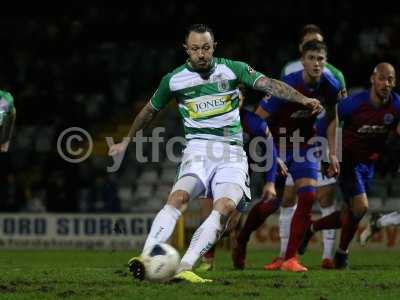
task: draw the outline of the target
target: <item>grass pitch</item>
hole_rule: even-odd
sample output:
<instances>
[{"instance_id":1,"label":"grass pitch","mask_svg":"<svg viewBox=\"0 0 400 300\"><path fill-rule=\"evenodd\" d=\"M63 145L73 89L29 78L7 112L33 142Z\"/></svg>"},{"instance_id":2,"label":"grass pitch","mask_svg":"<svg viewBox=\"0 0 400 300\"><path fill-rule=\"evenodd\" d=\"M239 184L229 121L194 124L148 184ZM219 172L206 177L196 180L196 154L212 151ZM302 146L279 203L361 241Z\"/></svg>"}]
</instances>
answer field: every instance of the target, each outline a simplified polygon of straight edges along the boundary
<instances>
[{"instance_id":1,"label":"grass pitch","mask_svg":"<svg viewBox=\"0 0 400 300\"><path fill-rule=\"evenodd\" d=\"M352 269L345 271L328 271L320 269L320 252L308 252L301 261L310 268L310 272L299 274L287 273L282 271L268 272L262 269L263 264L272 260L277 251L250 251L248 258L249 268L243 271L232 270L229 252L218 249L216 269L204 276L215 280L211 283L200 285L185 283L174 283L158 284L134 281L127 271L126 262L133 253L127 252L80 251L0 251L0 299L152 299L172 299L176 300L199 299L292 299L400 299L400 253L395 250L354 250L351 254Z\"/></svg>"}]
</instances>

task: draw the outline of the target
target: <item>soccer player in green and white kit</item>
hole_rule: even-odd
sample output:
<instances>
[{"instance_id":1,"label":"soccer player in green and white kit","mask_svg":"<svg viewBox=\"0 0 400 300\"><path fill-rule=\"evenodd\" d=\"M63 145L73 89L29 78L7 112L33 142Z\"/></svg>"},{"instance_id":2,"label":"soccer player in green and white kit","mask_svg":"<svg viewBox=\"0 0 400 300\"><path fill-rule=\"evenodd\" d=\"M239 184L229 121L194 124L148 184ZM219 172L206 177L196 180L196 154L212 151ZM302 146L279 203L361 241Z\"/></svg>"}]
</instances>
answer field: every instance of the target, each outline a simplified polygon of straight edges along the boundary
<instances>
[{"instance_id":1,"label":"soccer player in green and white kit","mask_svg":"<svg viewBox=\"0 0 400 300\"><path fill-rule=\"evenodd\" d=\"M213 210L193 235L189 248L183 257L175 278L195 283L209 282L191 271L194 264L219 238L230 216L244 196L250 197L248 174L247 158L242 146L242 130L239 113L239 82L250 88L306 105L314 113L318 113L321 109L319 101L305 96L281 81L269 78L253 69L245 63L223 58L217 58L213 56L216 44L212 30L205 24L196 24L188 28L183 46L189 57L186 63L164 76L158 88L147 104L136 117L126 138L120 143L112 145L109 150L110 155L123 154L133 136L151 122L157 113L162 109L175 97L184 125L186 144L176 181L165 205L156 216L143 249L151 249L155 244L167 241L173 232L178 219L186 208L190 199L195 199L202 195L211 195L214 201ZM144 279L145 267L140 257L134 257L128 263L133 276L140 279Z\"/></svg>"},{"instance_id":2,"label":"soccer player in green and white kit","mask_svg":"<svg viewBox=\"0 0 400 300\"><path fill-rule=\"evenodd\" d=\"M11 138L13 131L16 115L16 110L14 106L14 101L13 96L9 93L5 91L0 90L0 152L7 152L9 148Z\"/></svg>"}]
</instances>

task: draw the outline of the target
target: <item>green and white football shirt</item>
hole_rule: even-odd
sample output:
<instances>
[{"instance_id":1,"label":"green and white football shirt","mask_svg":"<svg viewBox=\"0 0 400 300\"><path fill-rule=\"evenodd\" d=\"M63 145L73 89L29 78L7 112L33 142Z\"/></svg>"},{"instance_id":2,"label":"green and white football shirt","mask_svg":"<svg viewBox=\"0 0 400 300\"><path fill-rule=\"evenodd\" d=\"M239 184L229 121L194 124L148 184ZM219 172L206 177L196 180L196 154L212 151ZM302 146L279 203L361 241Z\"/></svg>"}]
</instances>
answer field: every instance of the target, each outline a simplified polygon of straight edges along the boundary
<instances>
[{"instance_id":1,"label":"green and white football shirt","mask_svg":"<svg viewBox=\"0 0 400 300\"><path fill-rule=\"evenodd\" d=\"M0 90L0 126L6 123L7 119L10 115L13 110L14 106L14 101L13 96L9 93L5 91Z\"/></svg>"},{"instance_id":2,"label":"green and white football shirt","mask_svg":"<svg viewBox=\"0 0 400 300\"><path fill-rule=\"evenodd\" d=\"M186 140L197 139L202 139L226 142L233 144L243 144L242 130L239 113L239 93L238 84L242 83L246 86L252 88L257 79L264 75L254 70L250 66L245 63L222 58L213 58L212 67L208 79L203 79L198 72L192 69L188 63L177 68L163 77L157 90L151 99L150 102L154 109L159 110L163 108L169 103L172 98L175 98L178 104L180 114L183 120Z\"/></svg>"},{"instance_id":3,"label":"green and white football shirt","mask_svg":"<svg viewBox=\"0 0 400 300\"><path fill-rule=\"evenodd\" d=\"M2 144L9 140L9 133L10 127L12 124L11 120L12 113L14 109L14 101L13 96L9 93L5 91L0 90L0 144Z\"/></svg>"}]
</instances>

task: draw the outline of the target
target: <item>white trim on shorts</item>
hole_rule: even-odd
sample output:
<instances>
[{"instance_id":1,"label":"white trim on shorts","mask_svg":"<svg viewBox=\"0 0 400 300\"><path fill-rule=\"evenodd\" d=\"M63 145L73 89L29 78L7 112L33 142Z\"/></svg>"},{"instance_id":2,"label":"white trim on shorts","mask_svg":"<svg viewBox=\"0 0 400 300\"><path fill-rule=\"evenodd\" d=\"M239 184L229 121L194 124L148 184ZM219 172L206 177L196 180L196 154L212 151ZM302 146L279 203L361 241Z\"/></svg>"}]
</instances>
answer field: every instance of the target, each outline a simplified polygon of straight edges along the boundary
<instances>
[{"instance_id":1,"label":"white trim on shorts","mask_svg":"<svg viewBox=\"0 0 400 300\"><path fill-rule=\"evenodd\" d=\"M322 176L322 172L320 171L318 171L317 179L317 183L316 187L321 187L329 185L334 184L337 182L336 178L332 177L333 178L329 178L325 176ZM287 186L294 186L293 178L292 178L291 174L288 174L285 184Z\"/></svg>"}]
</instances>

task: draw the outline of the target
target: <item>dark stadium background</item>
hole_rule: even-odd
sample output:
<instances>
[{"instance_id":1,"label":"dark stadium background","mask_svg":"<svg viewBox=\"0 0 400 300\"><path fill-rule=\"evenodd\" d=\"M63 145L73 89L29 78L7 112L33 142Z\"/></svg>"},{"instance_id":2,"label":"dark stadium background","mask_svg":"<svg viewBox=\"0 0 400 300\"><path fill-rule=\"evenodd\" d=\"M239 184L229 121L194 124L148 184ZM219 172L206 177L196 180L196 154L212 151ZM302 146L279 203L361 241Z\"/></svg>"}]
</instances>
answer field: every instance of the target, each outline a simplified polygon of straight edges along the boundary
<instances>
[{"instance_id":1,"label":"dark stadium background","mask_svg":"<svg viewBox=\"0 0 400 300\"><path fill-rule=\"evenodd\" d=\"M69 127L76 126L83 128L101 140L103 133L115 133L115 137L129 125L133 117L153 93L163 75L185 61L185 54L181 46L185 29L191 23L207 23L213 28L218 45L215 55L248 62L255 68L272 77L279 77L282 66L288 61L298 57L297 42L300 28L307 23L317 23L324 31L329 50L329 62L343 71L350 91L368 86L370 72L378 62L389 61L398 69L400 60L400 14L390 5L366 8L349 1L296 1L282 0L269 3L208 4L204 3L132 3L128 6L94 6L88 3L72 4L49 4L45 6L24 6L4 9L0 19L0 89L10 91L14 97L17 110L17 124L9 154L1 154L0 167L0 212L26 211L73 212L123 212L146 210L153 211L159 209L170 185L173 166L166 164L138 164L134 158L134 147L129 148L130 153L117 173L107 173L106 168L112 162L104 153L104 146L97 145L97 152L81 164L71 164L62 160L56 150L56 141L60 132ZM383 202L400 195L399 186L393 176L378 176L375 193ZM166 125L168 137L176 134L176 113L160 117L160 124ZM255 105L260 95L249 92L248 103ZM136 192L145 185L146 189L140 195ZM151 174L143 179L143 173Z\"/></svg>"}]
</instances>

